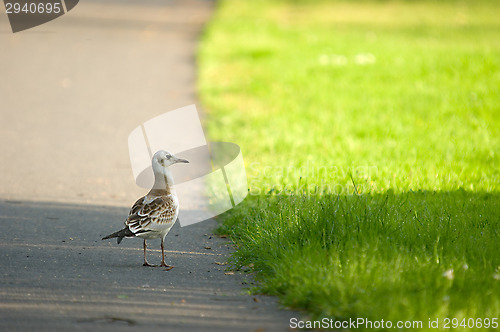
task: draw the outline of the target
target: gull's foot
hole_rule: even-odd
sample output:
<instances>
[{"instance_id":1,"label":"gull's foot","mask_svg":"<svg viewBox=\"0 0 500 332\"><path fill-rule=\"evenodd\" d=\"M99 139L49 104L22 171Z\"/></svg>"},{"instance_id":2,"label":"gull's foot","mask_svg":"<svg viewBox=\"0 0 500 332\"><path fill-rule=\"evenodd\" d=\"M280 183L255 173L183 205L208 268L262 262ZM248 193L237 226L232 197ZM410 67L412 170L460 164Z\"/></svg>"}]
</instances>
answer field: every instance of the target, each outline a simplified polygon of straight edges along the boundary
<instances>
[{"instance_id":1,"label":"gull's foot","mask_svg":"<svg viewBox=\"0 0 500 332\"><path fill-rule=\"evenodd\" d=\"M150 264L147 262L145 262L144 261L143 266L150 267L156 267L159 265Z\"/></svg>"},{"instance_id":2,"label":"gull's foot","mask_svg":"<svg viewBox=\"0 0 500 332\"><path fill-rule=\"evenodd\" d=\"M165 262L163 262L159 265L162 267L163 267L167 268L163 270L168 271L174 268L174 266L167 265Z\"/></svg>"}]
</instances>

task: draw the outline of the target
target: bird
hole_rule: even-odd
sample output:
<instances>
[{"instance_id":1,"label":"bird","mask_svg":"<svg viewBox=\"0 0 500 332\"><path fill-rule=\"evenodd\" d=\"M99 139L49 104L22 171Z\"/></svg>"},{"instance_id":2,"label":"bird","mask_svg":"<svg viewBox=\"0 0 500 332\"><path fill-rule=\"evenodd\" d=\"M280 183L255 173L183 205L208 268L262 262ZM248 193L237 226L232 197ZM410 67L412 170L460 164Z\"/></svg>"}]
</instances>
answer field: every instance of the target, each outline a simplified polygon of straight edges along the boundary
<instances>
[{"instance_id":1,"label":"bird","mask_svg":"<svg viewBox=\"0 0 500 332\"><path fill-rule=\"evenodd\" d=\"M169 166L179 163L189 163L189 160L178 158L173 154L163 150L159 150L152 156L152 167L154 174L154 183L151 190L144 196L138 199L132 206L124 223L125 227L120 230L102 238L102 240L113 238L117 238L117 243L120 244L124 237L138 237L143 239L144 261L143 266L153 267L158 265L153 265L148 263L146 255L147 245L146 240L161 238L162 260L160 266L170 268L174 268L165 263L164 244L164 239L172 227L178 219L179 209L179 204L174 185L174 181Z\"/></svg>"}]
</instances>

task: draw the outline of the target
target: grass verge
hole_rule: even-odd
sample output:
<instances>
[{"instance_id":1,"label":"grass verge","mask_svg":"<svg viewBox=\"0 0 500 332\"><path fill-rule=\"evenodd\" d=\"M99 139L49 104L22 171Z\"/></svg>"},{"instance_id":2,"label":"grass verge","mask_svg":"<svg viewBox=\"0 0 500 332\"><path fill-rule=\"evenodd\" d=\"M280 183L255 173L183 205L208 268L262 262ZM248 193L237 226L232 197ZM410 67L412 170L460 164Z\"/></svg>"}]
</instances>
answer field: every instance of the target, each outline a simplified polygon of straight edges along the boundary
<instances>
[{"instance_id":1,"label":"grass verge","mask_svg":"<svg viewBox=\"0 0 500 332\"><path fill-rule=\"evenodd\" d=\"M241 1L220 1L214 20L208 28L199 52L200 71L199 91L210 120L206 123L211 139L237 142L242 148L246 162L250 193L246 201L224 216L220 232L231 234L239 248L235 256L235 265L253 265L260 283L257 291L278 295L285 306L305 309L315 318L329 317L339 320L362 317L374 320L422 320L427 327L428 319L445 318L494 318L500 313L500 276L499 223L500 79L500 11L494 1L357 1Z\"/></svg>"}]
</instances>

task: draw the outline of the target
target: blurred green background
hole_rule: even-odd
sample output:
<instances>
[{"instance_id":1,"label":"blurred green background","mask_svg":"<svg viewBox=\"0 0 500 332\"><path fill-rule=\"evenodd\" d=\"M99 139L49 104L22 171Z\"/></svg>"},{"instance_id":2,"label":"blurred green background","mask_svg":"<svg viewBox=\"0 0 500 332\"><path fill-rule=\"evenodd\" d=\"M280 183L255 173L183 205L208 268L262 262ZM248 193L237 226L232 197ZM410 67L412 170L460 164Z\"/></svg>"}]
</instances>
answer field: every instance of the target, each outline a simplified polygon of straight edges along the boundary
<instances>
[{"instance_id":1,"label":"blurred green background","mask_svg":"<svg viewBox=\"0 0 500 332\"><path fill-rule=\"evenodd\" d=\"M239 247L234 259L234 267L252 264L260 283L256 291L279 295L284 305L305 309L314 317L392 319L426 319L434 317L481 318L497 316L500 311L499 191L500 113L500 9L499 1L254 1L219 1L216 13L203 38L198 57L200 68L198 88L202 102L209 115L207 125L210 139L236 142L241 146L246 163L250 195L239 207L223 217L220 232L230 234Z\"/></svg>"}]
</instances>

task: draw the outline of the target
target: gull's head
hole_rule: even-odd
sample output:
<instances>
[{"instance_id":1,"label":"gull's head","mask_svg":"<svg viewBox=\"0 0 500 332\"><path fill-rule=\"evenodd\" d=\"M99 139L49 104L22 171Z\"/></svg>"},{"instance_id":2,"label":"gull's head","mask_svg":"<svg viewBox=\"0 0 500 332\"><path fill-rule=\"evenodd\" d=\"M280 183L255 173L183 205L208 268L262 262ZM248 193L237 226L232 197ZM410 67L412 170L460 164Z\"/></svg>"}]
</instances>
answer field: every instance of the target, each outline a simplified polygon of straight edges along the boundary
<instances>
[{"instance_id":1,"label":"gull's head","mask_svg":"<svg viewBox=\"0 0 500 332\"><path fill-rule=\"evenodd\" d=\"M153 157L152 160L152 166L155 171L159 171L165 169L165 168L177 163L189 163L189 161L184 159L179 158L177 157L173 154L163 150L159 150L161 151L156 152Z\"/></svg>"}]
</instances>

